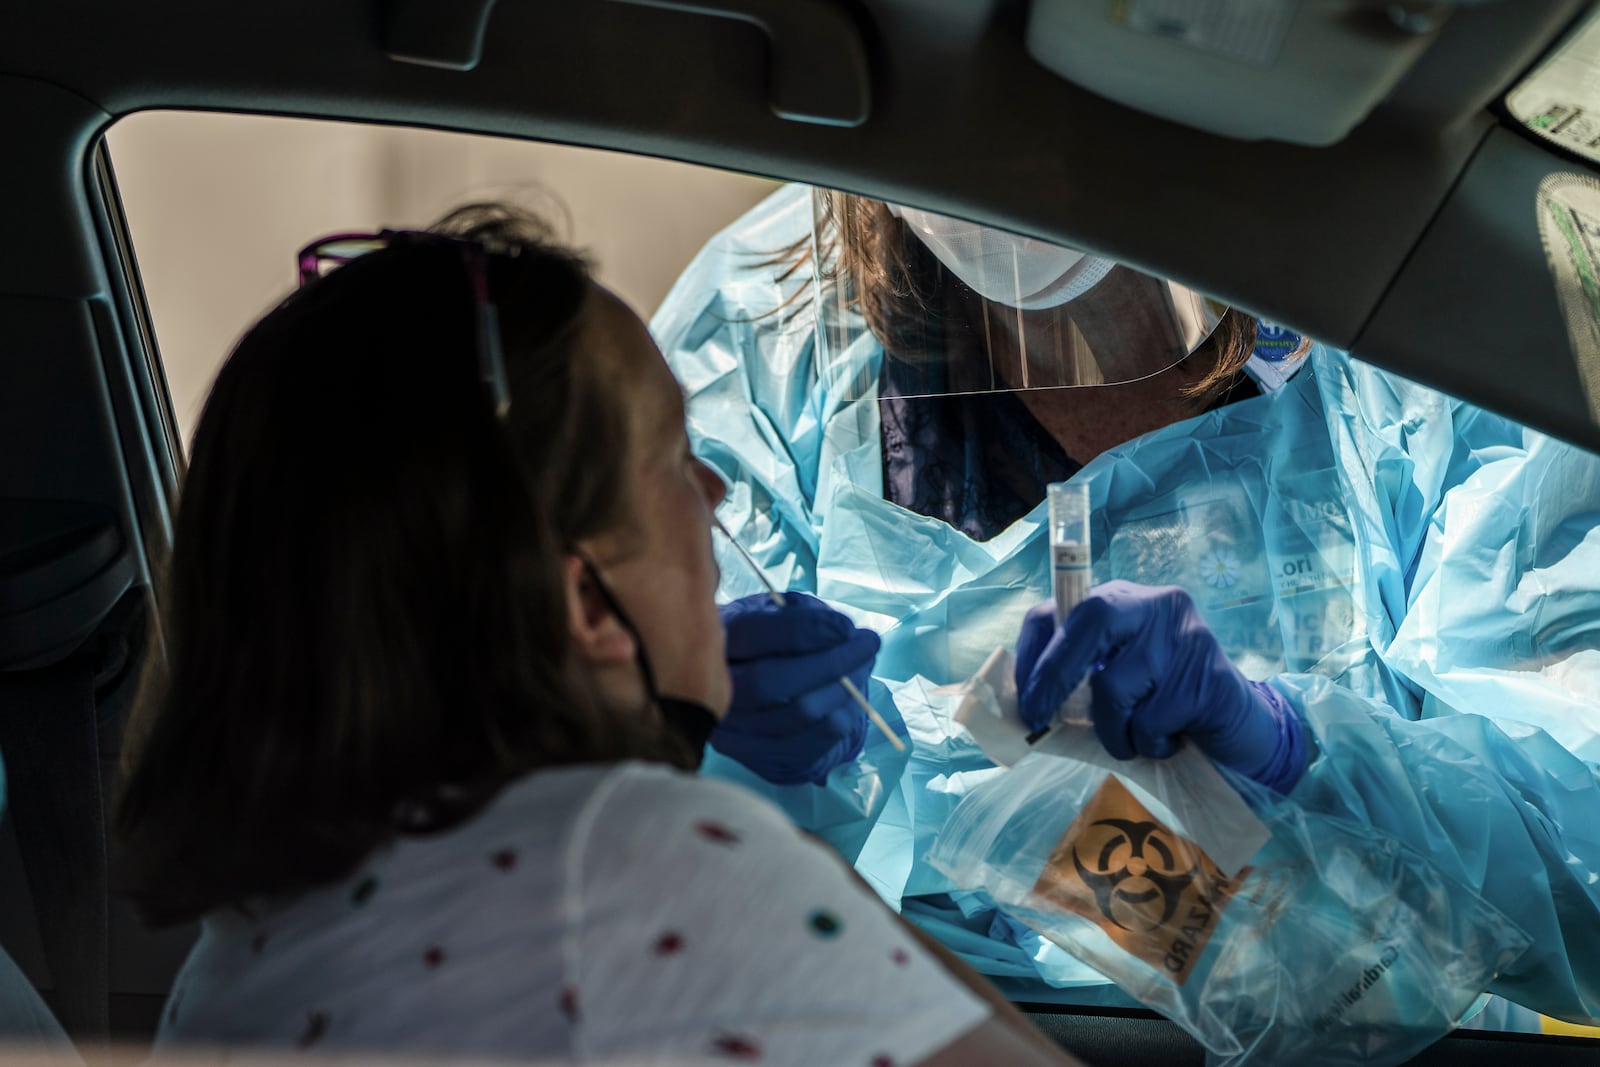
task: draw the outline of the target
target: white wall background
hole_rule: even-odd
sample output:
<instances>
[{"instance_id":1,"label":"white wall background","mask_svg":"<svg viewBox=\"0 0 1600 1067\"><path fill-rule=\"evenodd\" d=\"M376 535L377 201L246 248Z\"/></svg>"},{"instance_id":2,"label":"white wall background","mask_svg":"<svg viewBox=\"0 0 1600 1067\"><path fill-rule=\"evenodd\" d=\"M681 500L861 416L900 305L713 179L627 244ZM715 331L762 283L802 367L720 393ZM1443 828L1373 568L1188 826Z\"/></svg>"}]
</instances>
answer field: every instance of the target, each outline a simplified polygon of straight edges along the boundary
<instances>
[{"instance_id":1,"label":"white wall background","mask_svg":"<svg viewBox=\"0 0 1600 1067\"><path fill-rule=\"evenodd\" d=\"M240 333L295 285L294 253L309 240L342 230L425 226L459 203L481 199L509 200L548 218L562 239L590 253L601 280L648 318L682 269L709 237L775 188L766 180L683 164L588 149L430 131L293 119L152 111L127 117L110 130L108 142L178 422L187 443L216 368Z\"/></svg>"}]
</instances>

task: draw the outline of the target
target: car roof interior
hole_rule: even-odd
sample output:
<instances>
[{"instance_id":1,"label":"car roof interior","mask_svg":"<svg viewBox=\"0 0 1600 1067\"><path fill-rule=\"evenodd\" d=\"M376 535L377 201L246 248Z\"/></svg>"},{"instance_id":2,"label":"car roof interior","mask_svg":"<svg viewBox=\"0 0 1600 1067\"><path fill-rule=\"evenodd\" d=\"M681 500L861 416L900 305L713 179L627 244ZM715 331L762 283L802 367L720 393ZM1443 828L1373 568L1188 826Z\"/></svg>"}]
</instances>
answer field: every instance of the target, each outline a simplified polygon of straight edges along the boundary
<instances>
[{"instance_id":1,"label":"car roof interior","mask_svg":"<svg viewBox=\"0 0 1600 1067\"><path fill-rule=\"evenodd\" d=\"M118 117L146 109L182 109L317 117L485 133L641 153L854 191L1052 238L1182 281L1409 377L1590 449L1600 449L1600 367L1573 343L1535 217L1540 187L1551 174L1591 174L1590 164L1511 121L1501 100L1591 9L1583 0L1494 0L1453 4L1306 0L1354 38L1401 49L1407 57L1392 85L1334 136L1312 129L1288 137L1248 140L1158 117L1071 82L1039 59L1068 40L1035 17L1051 0L658 0L283 0L259 6L189 0L65 0L0 3L0 658L0 747L6 751L16 840L0 836L0 899L70 900L68 914L0 919L0 941L29 968L74 1036L146 1036L191 932L150 936L115 899L101 816L147 631L151 559L171 538L170 500L182 470L181 450L101 136ZM1055 1037L1093 1063L1201 1062L1199 1046L1155 1016L1061 1012L1040 1016ZM1448 1038L1417 1062L1586 1057L1578 1041L1476 1035ZM1156 89L1181 96L1183 75L1147 77ZM209 240L226 270L227 234Z\"/></svg>"}]
</instances>

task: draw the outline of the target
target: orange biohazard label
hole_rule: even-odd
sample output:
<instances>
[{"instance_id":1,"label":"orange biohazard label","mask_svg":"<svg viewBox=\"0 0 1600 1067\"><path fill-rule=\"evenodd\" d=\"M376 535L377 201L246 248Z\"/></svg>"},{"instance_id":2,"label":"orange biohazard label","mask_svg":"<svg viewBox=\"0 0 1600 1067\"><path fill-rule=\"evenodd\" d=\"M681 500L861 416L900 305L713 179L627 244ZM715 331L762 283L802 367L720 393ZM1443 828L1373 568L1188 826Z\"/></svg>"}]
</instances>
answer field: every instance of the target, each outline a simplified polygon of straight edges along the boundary
<instances>
[{"instance_id":1,"label":"orange biohazard label","mask_svg":"<svg viewBox=\"0 0 1600 1067\"><path fill-rule=\"evenodd\" d=\"M1248 869L1230 882L1198 846L1158 822L1115 776L1109 776L1055 846L1033 891L1043 902L1090 919L1124 950L1183 985L1214 932L1223 909Z\"/></svg>"}]
</instances>

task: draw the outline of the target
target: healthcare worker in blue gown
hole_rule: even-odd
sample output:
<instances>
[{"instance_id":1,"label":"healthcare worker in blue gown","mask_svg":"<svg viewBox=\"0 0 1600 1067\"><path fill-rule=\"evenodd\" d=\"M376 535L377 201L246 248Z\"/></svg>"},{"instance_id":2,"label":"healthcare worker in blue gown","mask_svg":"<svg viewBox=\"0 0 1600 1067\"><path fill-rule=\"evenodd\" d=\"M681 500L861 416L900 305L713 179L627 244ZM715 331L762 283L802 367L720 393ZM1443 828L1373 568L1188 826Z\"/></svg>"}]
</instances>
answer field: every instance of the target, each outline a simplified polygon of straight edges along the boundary
<instances>
[{"instance_id":1,"label":"healthcare worker in blue gown","mask_svg":"<svg viewBox=\"0 0 1600 1067\"><path fill-rule=\"evenodd\" d=\"M801 594L777 609L730 548L721 558L736 706L712 742L706 769L761 789L846 855L881 894L1019 997L1117 1003L1104 979L925 864L925 850L962 794L996 770L950 716L954 692L998 645L1016 646L1023 717L1042 723L1081 677L1089 676L1096 732L1113 756L1165 756L1185 737L1220 762L1309 808L1358 820L1396 836L1514 920L1533 944L1490 990L1552 1017L1593 1024L1600 1011L1600 459L1513 423L1104 260L910 209L789 185L712 240L669 294L651 327L686 391L697 452L730 483L720 517L776 584ZM1090 487L1096 594L1058 628L1049 610L1044 485L1071 478ZM903 755L869 727L836 679L869 677L873 704L911 744Z\"/></svg>"}]
</instances>

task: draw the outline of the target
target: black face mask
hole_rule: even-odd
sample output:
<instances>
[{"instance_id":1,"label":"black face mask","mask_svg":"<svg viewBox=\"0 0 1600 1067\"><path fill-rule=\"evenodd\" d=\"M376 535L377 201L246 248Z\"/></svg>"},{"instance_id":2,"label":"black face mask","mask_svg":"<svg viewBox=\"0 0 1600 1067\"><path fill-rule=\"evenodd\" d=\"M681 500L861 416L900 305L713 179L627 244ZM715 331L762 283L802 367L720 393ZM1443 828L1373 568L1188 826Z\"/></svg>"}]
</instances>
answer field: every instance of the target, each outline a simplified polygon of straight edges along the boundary
<instances>
[{"instance_id":1,"label":"black face mask","mask_svg":"<svg viewBox=\"0 0 1600 1067\"><path fill-rule=\"evenodd\" d=\"M697 702L664 695L658 691L654 674L640 633L587 556L580 556L584 568L604 602L634 641L636 650L635 658L649 698L670 728L687 743L693 755L694 766L698 767L706 744L718 721L712 710Z\"/></svg>"},{"instance_id":2,"label":"black face mask","mask_svg":"<svg viewBox=\"0 0 1600 1067\"><path fill-rule=\"evenodd\" d=\"M719 720L710 709L696 702L662 695L657 690L655 677L639 632L590 561L580 556L587 573L603 600L635 642L637 665L651 701L672 733L686 744L685 761L690 768L699 768L706 745ZM391 816L394 828L402 834L415 836L439 833L450 829L483 808L505 783L496 779L468 785L442 783L430 786L396 803Z\"/></svg>"}]
</instances>

